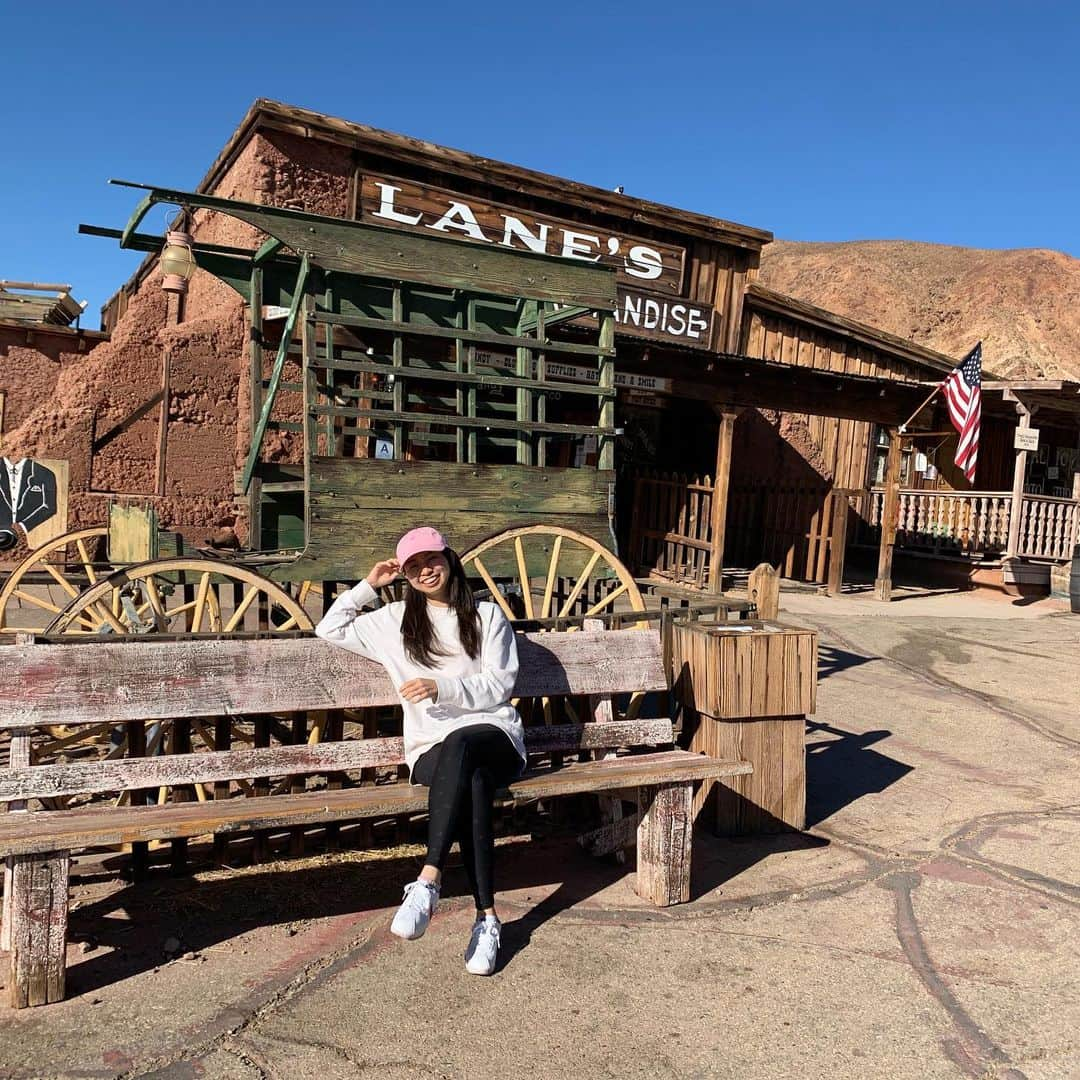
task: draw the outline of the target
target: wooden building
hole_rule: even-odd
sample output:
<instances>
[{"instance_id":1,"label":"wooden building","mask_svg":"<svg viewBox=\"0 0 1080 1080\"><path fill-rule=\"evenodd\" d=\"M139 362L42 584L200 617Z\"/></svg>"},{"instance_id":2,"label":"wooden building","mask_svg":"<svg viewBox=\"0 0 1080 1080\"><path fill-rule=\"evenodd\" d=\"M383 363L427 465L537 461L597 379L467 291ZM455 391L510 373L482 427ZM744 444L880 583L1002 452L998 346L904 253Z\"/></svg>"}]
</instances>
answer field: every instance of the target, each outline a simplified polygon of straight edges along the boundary
<instances>
[{"instance_id":1,"label":"wooden building","mask_svg":"<svg viewBox=\"0 0 1080 1080\"><path fill-rule=\"evenodd\" d=\"M894 485L921 491L966 486L949 468L948 439L903 441L896 429L958 361L762 287L756 280L761 250L770 232L639 199L262 99L254 104L202 181L199 191L362 221L385 227L611 264L618 272L618 478L615 504L620 552L636 572L704 588L720 587L719 564L750 566L765 558L793 577L824 581L831 550L859 537L890 549L879 528L886 499L871 492L891 477ZM238 408L213 415L218 448L206 474L220 479L249 433L244 388L250 383L237 300L206 275L197 275L185 300L161 310L166 324L202 326L224 361L220 373L202 370L203 393L231 396ZM298 520L286 486L265 476L236 511L235 533L254 548L287 545ZM988 422L978 480L980 490L1006 491L1012 484L1011 422L1005 415ZM155 284L155 256L150 256L102 312L105 331L120 327ZM189 224L200 241L254 244L242 227L196 216ZM186 456L173 432L161 431L155 497L169 496L167 457ZM147 399L184 377L184 349L173 346L165 382L145 387ZM298 459L295 442L282 431L276 461L282 479ZM582 438L558 449L567 463L588 461L595 448ZM408 453L438 457L438 446L416 444ZM918 420L930 432L941 425L928 409ZM1075 430L1063 429L1059 439L1075 448ZM586 369L562 377L591 378Z\"/></svg>"}]
</instances>

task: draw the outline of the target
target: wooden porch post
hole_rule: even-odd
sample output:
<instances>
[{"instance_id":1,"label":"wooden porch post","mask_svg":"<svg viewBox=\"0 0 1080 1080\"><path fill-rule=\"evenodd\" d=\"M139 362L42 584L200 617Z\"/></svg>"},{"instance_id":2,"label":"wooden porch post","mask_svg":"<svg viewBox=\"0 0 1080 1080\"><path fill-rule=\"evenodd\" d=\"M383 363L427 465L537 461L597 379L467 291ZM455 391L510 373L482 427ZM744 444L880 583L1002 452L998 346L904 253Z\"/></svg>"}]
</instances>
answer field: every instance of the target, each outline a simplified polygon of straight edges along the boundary
<instances>
[{"instance_id":1,"label":"wooden porch post","mask_svg":"<svg viewBox=\"0 0 1080 1080\"><path fill-rule=\"evenodd\" d=\"M251 287L249 336L249 440L254 440L263 401L263 272L261 267L254 267L251 274ZM252 477L248 493L248 524L249 530L248 549L259 550L262 542L262 480L257 471Z\"/></svg>"},{"instance_id":2,"label":"wooden porch post","mask_svg":"<svg viewBox=\"0 0 1080 1080\"><path fill-rule=\"evenodd\" d=\"M849 489L833 488L833 510L829 549L828 577L826 593L830 598L841 594L842 590L846 545L849 504Z\"/></svg>"},{"instance_id":3,"label":"wooden porch post","mask_svg":"<svg viewBox=\"0 0 1080 1080\"><path fill-rule=\"evenodd\" d=\"M1026 468L1028 452L1024 450L1017 450L1015 459L1012 495L1011 500L1008 537L1005 555L1006 560L1015 558L1019 552L1024 480ZM1025 430L1031 428L1031 418L1037 408L1027 406L1009 391L1005 391L1004 397L1015 401L1016 409L1020 416L1018 427Z\"/></svg>"},{"instance_id":4,"label":"wooden porch post","mask_svg":"<svg viewBox=\"0 0 1080 1080\"><path fill-rule=\"evenodd\" d=\"M900 468L901 462L901 437L897 426L888 427L889 445L886 469L878 572L875 584L875 598L882 601L891 601L892 567L899 499Z\"/></svg>"},{"instance_id":5,"label":"wooden porch post","mask_svg":"<svg viewBox=\"0 0 1080 1080\"><path fill-rule=\"evenodd\" d=\"M718 436L716 461L711 511L710 532L711 536L708 586L711 593L718 594L722 591L722 573L730 476L733 430L738 413L723 405L713 405L720 422Z\"/></svg>"},{"instance_id":6,"label":"wooden porch post","mask_svg":"<svg viewBox=\"0 0 1080 1080\"><path fill-rule=\"evenodd\" d=\"M1073 529L1070 550L1068 554L1071 559L1072 554L1072 548L1080 543L1080 505L1074 512ZM1074 474L1073 480L1072 497L1073 503L1080 504L1080 470Z\"/></svg>"}]
</instances>

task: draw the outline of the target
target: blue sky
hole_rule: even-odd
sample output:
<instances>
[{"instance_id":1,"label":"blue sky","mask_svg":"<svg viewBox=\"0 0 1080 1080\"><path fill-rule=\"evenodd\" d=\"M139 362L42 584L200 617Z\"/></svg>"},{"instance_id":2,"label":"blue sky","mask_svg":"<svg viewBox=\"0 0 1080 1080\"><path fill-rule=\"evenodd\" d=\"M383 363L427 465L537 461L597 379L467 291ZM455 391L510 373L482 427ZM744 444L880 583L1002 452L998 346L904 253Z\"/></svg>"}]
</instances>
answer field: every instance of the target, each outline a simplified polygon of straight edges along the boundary
<instances>
[{"instance_id":1,"label":"blue sky","mask_svg":"<svg viewBox=\"0 0 1080 1080\"><path fill-rule=\"evenodd\" d=\"M819 240L898 238L989 248L1044 247L1080 254L1080 7L1074 3L768 3L592 4L519 7L511 4L348 3L235 5L194 1L176 8L140 4L0 5L5 51L0 83L6 105L0 186L0 278L69 282L89 305L83 326L98 326L98 308L139 262L110 241L76 235L79 222L120 227L136 201L135 192L105 186L109 176L184 188L194 188L255 97L268 97L481 154L773 231L780 238ZM166 211L157 210L146 226L160 227Z\"/></svg>"}]
</instances>

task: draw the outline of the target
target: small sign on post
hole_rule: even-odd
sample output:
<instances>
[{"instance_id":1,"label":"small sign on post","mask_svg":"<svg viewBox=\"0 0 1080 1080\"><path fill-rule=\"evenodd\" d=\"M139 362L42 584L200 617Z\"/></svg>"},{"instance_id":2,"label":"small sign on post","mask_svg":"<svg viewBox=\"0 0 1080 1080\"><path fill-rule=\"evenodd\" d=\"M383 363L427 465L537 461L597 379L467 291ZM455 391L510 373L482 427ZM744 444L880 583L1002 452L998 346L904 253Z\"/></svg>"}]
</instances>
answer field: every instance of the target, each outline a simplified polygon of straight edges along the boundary
<instances>
[{"instance_id":1,"label":"small sign on post","mask_svg":"<svg viewBox=\"0 0 1080 1080\"><path fill-rule=\"evenodd\" d=\"M1014 449L1026 451L1034 451L1038 450L1039 442L1039 429L1031 428L1021 428L1019 427L1015 429L1014 438Z\"/></svg>"}]
</instances>

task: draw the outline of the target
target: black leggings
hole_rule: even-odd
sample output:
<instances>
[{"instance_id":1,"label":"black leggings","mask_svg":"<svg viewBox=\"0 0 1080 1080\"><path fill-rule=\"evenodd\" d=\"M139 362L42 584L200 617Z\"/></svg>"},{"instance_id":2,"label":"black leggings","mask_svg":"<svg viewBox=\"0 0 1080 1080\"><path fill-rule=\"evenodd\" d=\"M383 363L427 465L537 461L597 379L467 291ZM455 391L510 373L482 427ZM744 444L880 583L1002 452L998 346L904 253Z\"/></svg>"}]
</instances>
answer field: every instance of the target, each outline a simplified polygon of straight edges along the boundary
<instances>
[{"instance_id":1,"label":"black leggings","mask_svg":"<svg viewBox=\"0 0 1080 1080\"><path fill-rule=\"evenodd\" d=\"M492 818L494 793L517 777L522 770L522 760L507 734L495 725L478 724L452 731L442 742L425 752L416 762L412 771L412 781L429 787L429 814L427 864L442 869L451 845L457 839L478 912L494 906L493 872L494 842Z\"/></svg>"}]
</instances>

